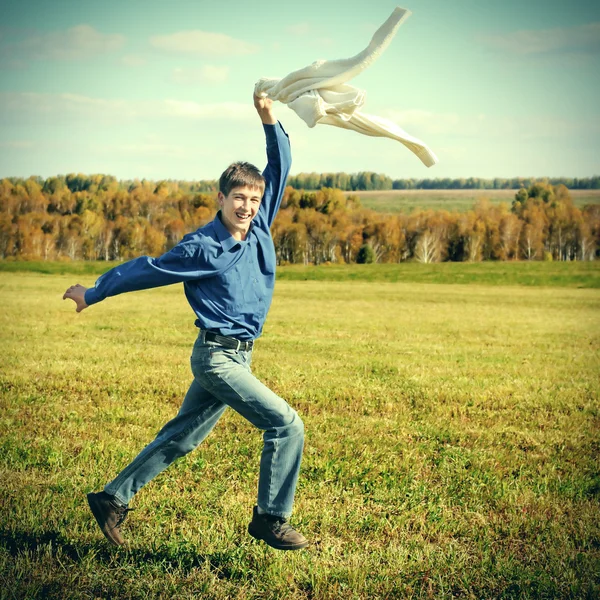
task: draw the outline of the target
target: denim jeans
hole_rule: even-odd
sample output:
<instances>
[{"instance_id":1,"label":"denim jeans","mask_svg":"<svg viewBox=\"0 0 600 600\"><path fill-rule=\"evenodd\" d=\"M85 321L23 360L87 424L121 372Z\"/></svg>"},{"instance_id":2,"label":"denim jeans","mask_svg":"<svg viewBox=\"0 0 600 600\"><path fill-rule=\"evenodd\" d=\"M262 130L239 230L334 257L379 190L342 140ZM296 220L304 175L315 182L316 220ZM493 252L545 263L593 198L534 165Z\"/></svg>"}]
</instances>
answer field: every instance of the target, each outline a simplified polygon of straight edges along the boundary
<instances>
[{"instance_id":1,"label":"denim jeans","mask_svg":"<svg viewBox=\"0 0 600 600\"><path fill-rule=\"evenodd\" d=\"M163 427L152 442L111 482L104 489L122 503L127 505L135 493L178 458L193 450L206 438L228 405L263 432L264 443L260 463L257 504L264 512L287 518L291 513L301 460L304 440L304 425L298 414L283 400L258 380L251 372L251 351L238 351L225 348L213 342L206 342L202 331L193 347L191 365L194 378L177 415Z\"/></svg>"}]
</instances>

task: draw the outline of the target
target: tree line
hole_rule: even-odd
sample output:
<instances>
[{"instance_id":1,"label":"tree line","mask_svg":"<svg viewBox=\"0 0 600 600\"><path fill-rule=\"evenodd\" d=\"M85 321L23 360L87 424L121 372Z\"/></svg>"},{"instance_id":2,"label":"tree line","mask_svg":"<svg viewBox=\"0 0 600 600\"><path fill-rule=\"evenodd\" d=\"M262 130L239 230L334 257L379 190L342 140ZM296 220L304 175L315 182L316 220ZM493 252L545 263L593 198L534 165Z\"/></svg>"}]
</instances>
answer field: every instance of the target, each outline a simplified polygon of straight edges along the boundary
<instances>
[{"instance_id":1,"label":"tree line","mask_svg":"<svg viewBox=\"0 0 600 600\"><path fill-rule=\"evenodd\" d=\"M600 176L582 178L566 177L537 179L532 177L495 178L489 179L472 177L460 178L393 179L386 175L367 171L349 174L344 172L330 173L300 173L289 177L287 184L297 190L317 191L325 187L339 189L343 191L400 190L471 189L487 189L491 190L528 188L535 183L547 183L554 186L563 185L570 189L600 189ZM33 181L42 189L43 193L53 193L58 189L68 188L72 193L87 191L95 195L98 191L121 190L129 192L142 185L156 186L162 184L174 187L184 193L206 192L218 192L218 180L181 181L177 180L165 180L157 183L137 180L125 180L117 181L114 176L101 175L69 174L44 179L38 176L32 176L27 179L12 177L4 179L14 186L25 185L25 181Z\"/></svg>"},{"instance_id":2,"label":"tree line","mask_svg":"<svg viewBox=\"0 0 600 600\"><path fill-rule=\"evenodd\" d=\"M358 196L333 187L324 187L316 191L286 188L281 209L272 229L279 264L301 264L416 261L423 262L500 260L592 260L600 255L600 204L589 205L581 209L574 205L566 186L537 181L518 190L511 204L495 204L483 198L467 213L418 209L410 214L385 215L362 207ZM147 181L117 182L114 177L71 175L64 177L0 180L0 258L59 260L123 260L142 255L158 256L172 247L187 233L210 221L216 212L215 196L197 182Z\"/></svg>"},{"instance_id":3,"label":"tree line","mask_svg":"<svg viewBox=\"0 0 600 600\"><path fill-rule=\"evenodd\" d=\"M392 179L388 176L372 172L361 172L352 174L342 173L302 173L288 177L288 184L295 189L317 190L326 187L335 188L347 191L391 190L442 189L488 189L492 190L507 189L519 189L523 187L529 187L538 181L534 178L522 178L524 177L486 179L473 177L465 178ZM562 184L571 189L600 189L600 175L586 178L546 178L542 181L555 186Z\"/></svg>"}]
</instances>

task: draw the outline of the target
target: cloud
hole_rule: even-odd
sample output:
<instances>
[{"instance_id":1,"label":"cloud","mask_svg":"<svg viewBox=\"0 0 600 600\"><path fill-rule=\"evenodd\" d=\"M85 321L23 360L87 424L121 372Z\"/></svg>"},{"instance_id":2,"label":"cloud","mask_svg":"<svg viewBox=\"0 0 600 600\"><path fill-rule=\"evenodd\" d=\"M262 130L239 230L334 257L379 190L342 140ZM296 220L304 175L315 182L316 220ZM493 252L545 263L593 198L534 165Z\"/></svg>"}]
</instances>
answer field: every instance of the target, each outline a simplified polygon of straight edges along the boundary
<instances>
[{"instance_id":1,"label":"cloud","mask_svg":"<svg viewBox=\"0 0 600 600\"><path fill-rule=\"evenodd\" d=\"M198 119L216 119L223 118L229 120L244 120L248 118L253 118L255 114L254 108L249 104L232 102L201 104L191 101L164 100L164 105L166 109L166 114L173 116Z\"/></svg>"},{"instance_id":2,"label":"cloud","mask_svg":"<svg viewBox=\"0 0 600 600\"><path fill-rule=\"evenodd\" d=\"M29 68L29 64L27 61L20 59L11 57L8 53L4 51L4 48L0 48L0 68L4 69L17 70L21 70Z\"/></svg>"},{"instance_id":3,"label":"cloud","mask_svg":"<svg viewBox=\"0 0 600 600\"><path fill-rule=\"evenodd\" d=\"M420 133L433 134L441 134L450 133L461 130L461 119L457 113L437 113L429 111L416 109L406 110L402 111L391 109L385 111L382 116L391 120L412 134L411 128L418 128Z\"/></svg>"},{"instance_id":4,"label":"cloud","mask_svg":"<svg viewBox=\"0 0 600 600\"><path fill-rule=\"evenodd\" d=\"M315 40L315 45L326 48L334 47L335 43L333 39L329 37L324 36Z\"/></svg>"},{"instance_id":5,"label":"cloud","mask_svg":"<svg viewBox=\"0 0 600 600\"><path fill-rule=\"evenodd\" d=\"M0 142L0 148L6 148L14 150L29 149L34 147L34 142L27 140L12 140L10 141Z\"/></svg>"},{"instance_id":6,"label":"cloud","mask_svg":"<svg viewBox=\"0 0 600 600\"><path fill-rule=\"evenodd\" d=\"M441 159L463 160L468 158L468 152L465 146L450 145L448 146L436 146L436 152Z\"/></svg>"},{"instance_id":7,"label":"cloud","mask_svg":"<svg viewBox=\"0 0 600 600\"><path fill-rule=\"evenodd\" d=\"M0 94L0 108L6 115L10 112L43 115L50 115L59 113L78 114L87 116L119 113L125 116L134 116L139 110L134 103L116 100L108 100L67 93L61 94L44 94L25 92L19 93L9 92ZM141 106L138 102L137 106Z\"/></svg>"},{"instance_id":8,"label":"cloud","mask_svg":"<svg viewBox=\"0 0 600 600\"><path fill-rule=\"evenodd\" d=\"M255 53L260 49L257 45L233 38L225 34L193 30L166 35L150 37L150 44L157 49L177 53L216 56L237 56Z\"/></svg>"},{"instance_id":9,"label":"cloud","mask_svg":"<svg viewBox=\"0 0 600 600\"><path fill-rule=\"evenodd\" d=\"M295 23L297 24L290 25L285 28L285 32L296 36L302 36L307 35L310 31L310 26L308 22Z\"/></svg>"},{"instance_id":10,"label":"cloud","mask_svg":"<svg viewBox=\"0 0 600 600\"><path fill-rule=\"evenodd\" d=\"M3 56L20 60L27 59L76 60L111 52L119 49L125 44L125 37L119 34L103 34L89 25L81 24L66 30L34 34L20 41L5 44L0 50Z\"/></svg>"},{"instance_id":11,"label":"cloud","mask_svg":"<svg viewBox=\"0 0 600 600\"><path fill-rule=\"evenodd\" d=\"M130 101L114 99L103 99L68 93L58 94L12 93L0 93L0 114L10 119L12 115L21 115L30 120L37 116L57 118L64 117L71 119L81 117L89 120L105 119L111 123L119 119L146 118L180 118L200 120L214 120L218 119L235 120L247 120L255 118L254 107L249 103L226 102L201 104L196 102L173 99L138 101Z\"/></svg>"},{"instance_id":12,"label":"cloud","mask_svg":"<svg viewBox=\"0 0 600 600\"><path fill-rule=\"evenodd\" d=\"M205 65L199 68L177 68L173 70L172 77L173 82L181 84L217 83L221 83L227 80L230 68L227 66L221 66Z\"/></svg>"},{"instance_id":13,"label":"cloud","mask_svg":"<svg viewBox=\"0 0 600 600\"><path fill-rule=\"evenodd\" d=\"M477 41L492 48L519 55L531 55L557 52L600 53L600 21L577 26L539 30L524 30L503 34L481 34L477 36Z\"/></svg>"},{"instance_id":14,"label":"cloud","mask_svg":"<svg viewBox=\"0 0 600 600\"><path fill-rule=\"evenodd\" d=\"M521 117L482 114L474 115L461 115L457 113L439 113L422 110L409 110L401 111L390 109L382 112L382 116L393 121L412 135L423 138L427 143L434 144L435 138L458 139L471 138L485 140L500 140L509 138L522 141L533 140L541 141L553 139L557 140L571 138L579 138L600 133L600 124L592 123L589 120L550 115L540 115Z\"/></svg>"},{"instance_id":15,"label":"cloud","mask_svg":"<svg viewBox=\"0 0 600 600\"><path fill-rule=\"evenodd\" d=\"M371 36L378 30L381 25L381 23L378 24L373 22L370 22L366 21L368 22L363 22L361 26L361 30L371 35Z\"/></svg>"},{"instance_id":16,"label":"cloud","mask_svg":"<svg viewBox=\"0 0 600 600\"><path fill-rule=\"evenodd\" d=\"M112 155L117 154L122 154L137 156L154 156L174 158L187 158L192 152L190 148L184 146L165 143L157 140L146 140L138 143L114 144L95 144L94 149L99 152Z\"/></svg>"},{"instance_id":17,"label":"cloud","mask_svg":"<svg viewBox=\"0 0 600 600\"><path fill-rule=\"evenodd\" d=\"M257 118L252 103L232 102L201 103L194 101L171 98L159 100L129 100L97 98L70 93L52 94L13 92L0 92L0 119L6 123L21 119L31 124L37 120L75 122L91 124L100 122L113 123L142 119L147 120L167 119L205 121L225 120L230 122L250 121ZM488 140L498 140L510 138L519 140L579 139L585 137L600 135L600 124L581 117L567 118L555 115L541 115L522 117L482 114L476 115L465 115L453 112L438 112L422 110L403 110L388 109L378 112L380 116L392 120L409 133L433 145L436 139L455 140L469 138Z\"/></svg>"},{"instance_id":18,"label":"cloud","mask_svg":"<svg viewBox=\"0 0 600 600\"><path fill-rule=\"evenodd\" d=\"M143 66L147 64L147 60L141 56L133 54L129 54L121 57L120 61L124 66L133 67L139 67Z\"/></svg>"},{"instance_id":19,"label":"cloud","mask_svg":"<svg viewBox=\"0 0 600 600\"><path fill-rule=\"evenodd\" d=\"M300 44L306 45L310 44L310 48L324 49L329 50L334 46L334 42L332 38L327 36L325 27L312 25L308 22L298 22L285 27L283 31L285 34L280 38L286 42L275 42L271 45L273 51L278 52L284 47L288 47L290 43L297 45ZM295 40L290 40L289 36L301 39Z\"/></svg>"}]
</instances>

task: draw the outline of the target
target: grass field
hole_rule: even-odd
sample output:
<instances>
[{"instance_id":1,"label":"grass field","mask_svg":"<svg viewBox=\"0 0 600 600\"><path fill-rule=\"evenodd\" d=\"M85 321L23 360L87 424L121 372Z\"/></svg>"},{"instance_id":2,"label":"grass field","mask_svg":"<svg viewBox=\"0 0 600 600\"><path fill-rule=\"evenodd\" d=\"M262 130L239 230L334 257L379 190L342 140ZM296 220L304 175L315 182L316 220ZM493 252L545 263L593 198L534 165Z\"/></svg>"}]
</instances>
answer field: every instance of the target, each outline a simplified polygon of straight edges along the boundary
<instances>
[{"instance_id":1,"label":"grass field","mask_svg":"<svg viewBox=\"0 0 600 600\"><path fill-rule=\"evenodd\" d=\"M360 197L362 206L383 213L409 213L416 209L423 210L442 210L464 212L471 210L479 199L486 198L495 204L503 202L510 206L515 197L517 190L513 189L505 190L482 190L478 189L450 190L418 190L396 190L344 192L345 196L356 195ZM570 194L576 206L582 208L587 204L600 204L600 190L570 190ZM214 196L216 193L208 194Z\"/></svg>"},{"instance_id":2,"label":"grass field","mask_svg":"<svg viewBox=\"0 0 600 600\"><path fill-rule=\"evenodd\" d=\"M593 288L600 287L600 265L595 262L551 262L541 263L537 261L507 262L498 262L421 264L417 263L350 265L326 264L316 266L292 265L277 268L277 279L289 281L343 281L463 284L546 286ZM11 273L24 272L44 274L73 274L82 285L91 285L98 276L120 263L99 261L50 262L45 261L0 261L0 272Z\"/></svg>"},{"instance_id":3,"label":"grass field","mask_svg":"<svg viewBox=\"0 0 600 600\"><path fill-rule=\"evenodd\" d=\"M306 446L293 523L313 542L305 552L279 553L254 541L245 531L254 504L261 436L230 410L199 449L173 465L139 493L123 529L129 545L116 549L108 546L89 514L84 493L98 489L124 466L175 413L190 381L189 358L195 334L192 315L179 285L114 297L77 315L61 294L76 279L92 284L92 276L22 272L0 272L1 399L0 598L355 599L388 598L597 598L600 593L600 403L600 292L595 287L600 267L556 275L556 263L535 263L527 274L529 285L518 285L520 264L504 263L501 269L495 265L453 265L453 273L429 271L428 281L353 276L353 268L316 281L283 269L265 332L254 353L254 372L299 411L306 425Z\"/></svg>"},{"instance_id":4,"label":"grass field","mask_svg":"<svg viewBox=\"0 0 600 600\"><path fill-rule=\"evenodd\" d=\"M359 196L364 207L385 213L409 213L416 209L428 210L426 209L465 212L471 209L480 198L487 198L493 203L505 202L510 206L515 196L517 190L390 190L388 191L364 191L356 192ZM587 204L600 204L600 190L570 190L570 194L573 199L575 205L581 208Z\"/></svg>"}]
</instances>

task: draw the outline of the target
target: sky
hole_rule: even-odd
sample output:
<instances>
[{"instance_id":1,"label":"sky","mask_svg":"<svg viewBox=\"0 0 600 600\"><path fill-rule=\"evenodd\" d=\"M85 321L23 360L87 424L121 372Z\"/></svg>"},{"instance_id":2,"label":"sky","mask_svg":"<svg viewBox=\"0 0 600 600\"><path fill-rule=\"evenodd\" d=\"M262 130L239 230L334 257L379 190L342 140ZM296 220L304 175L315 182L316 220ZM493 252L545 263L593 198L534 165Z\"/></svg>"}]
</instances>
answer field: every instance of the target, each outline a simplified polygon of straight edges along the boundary
<instances>
[{"instance_id":1,"label":"sky","mask_svg":"<svg viewBox=\"0 0 600 600\"><path fill-rule=\"evenodd\" d=\"M108 173L120 179L216 179L231 161L247 160L261 167L265 164L264 135L251 101L255 82L262 77L282 77L317 60L347 58L361 52L398 3L386 0L303 0L299 2L228 0L0 0L0 177L81 173ZM412 11L384 53L350 84L366 91L365 112L392 120L410 134L424 141L437 155L440 163L428 169L401 143L323 125L310 128L285 104L275 103L276 114L291 138L293 157L292 174L303 172L374 171L395 178L589 176L600 173L600 2L540 0L409 0L399 5Z\"/></svg>"}]
</instances>

